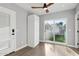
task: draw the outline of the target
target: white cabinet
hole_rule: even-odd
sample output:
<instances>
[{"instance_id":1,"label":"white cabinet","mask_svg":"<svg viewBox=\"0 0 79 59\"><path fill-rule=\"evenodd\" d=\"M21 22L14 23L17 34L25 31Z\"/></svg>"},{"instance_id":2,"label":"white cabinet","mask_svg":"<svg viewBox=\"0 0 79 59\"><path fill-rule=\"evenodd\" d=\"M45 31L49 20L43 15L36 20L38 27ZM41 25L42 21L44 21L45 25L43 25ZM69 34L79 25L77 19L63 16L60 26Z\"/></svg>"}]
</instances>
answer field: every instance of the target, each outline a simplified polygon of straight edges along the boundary
<instances>
[{"instance_id":1,"label":"white cabinet","mask_svg":"<svg viewBox=\"0 0 79 59\"><path fill-rule=\"evenodd\" d=\"M37 46L39 43L39 17L36 15L32 15L28 16L28 46L33 47Z\"/></svg>"}]
</instances>

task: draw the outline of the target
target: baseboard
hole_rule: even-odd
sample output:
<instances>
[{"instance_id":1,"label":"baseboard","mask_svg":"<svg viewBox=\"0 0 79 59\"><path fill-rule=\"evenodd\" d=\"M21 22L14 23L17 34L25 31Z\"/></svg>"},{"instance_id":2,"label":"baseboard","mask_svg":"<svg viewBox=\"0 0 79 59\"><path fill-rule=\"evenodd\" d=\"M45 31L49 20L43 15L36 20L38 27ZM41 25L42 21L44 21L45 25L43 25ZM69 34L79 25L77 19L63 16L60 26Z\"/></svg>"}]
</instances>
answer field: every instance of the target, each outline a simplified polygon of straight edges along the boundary
<instances>
[{"instance_id":1,"label":"baseboard","mask_svg":"<svg viewBox=\"0 0 79 59\"><path fill-rule=\"evenodd\" d=\"M28 44L27 46L34 48L40 43L38 42L34 45L30 45Z\"/></svg>"},{"instance_id":2,"label":"baseboard","mask_svg":"<svg viewBox=\"0 0 79 59\"><path fill-rule=\"evenodd\" d=\"M14 50L17 51L25 47L27 47L27 44L23 46L16 49Z\"/></svg>"},{"instance_id":3,"label":"baseboard","mask_svg":"<svg viewBox=\"0 0 79 59\"><path fill-rule=\"evenodd\" d=\"M38 40L41 42L46 42L43 40Z\"/></svg>"},{"instance_id":4,"label":"baseboard","mask_svg":"<svg viewBox=\"0 0 79 59\"><path fill-rule=\"evenodd\" d=\"M71 45L67 45L67 46L75 48L75 46Z\"/></svg>"},{"instance_id":5,"label":"baseboard","mask_svg":"<svg viewBox=\"0 0 79 59\"><path fill-rule=\"evenodd\" d=\"M65 46L74 47L75 49L75 46L71 45L67 45ZM40 42L46 42L44 40L40 40Z\"/></svg>"}]
</instances>

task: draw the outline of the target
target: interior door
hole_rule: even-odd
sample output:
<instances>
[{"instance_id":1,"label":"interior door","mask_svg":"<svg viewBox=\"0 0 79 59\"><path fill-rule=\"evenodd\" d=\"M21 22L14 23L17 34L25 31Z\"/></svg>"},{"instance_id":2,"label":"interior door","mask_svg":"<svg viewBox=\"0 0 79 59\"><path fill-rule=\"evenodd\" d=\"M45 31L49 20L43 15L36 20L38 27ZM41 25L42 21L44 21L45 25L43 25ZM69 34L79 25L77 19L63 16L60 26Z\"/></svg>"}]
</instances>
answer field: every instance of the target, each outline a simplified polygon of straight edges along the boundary
<instances>
[{"instance_id":1,"label":"interior door","mask_svg":"<svg viewBox=\"0 0 79 59\"><path fill-rule=\"evenodd\" d=\"M13 40L11 38L10 25L10 20L11 22L10 17L11 19L10 15L6 14L7 13L0 12L0 55L5 55L13 51L11 40Z\"/></svg>"}]
</instances>

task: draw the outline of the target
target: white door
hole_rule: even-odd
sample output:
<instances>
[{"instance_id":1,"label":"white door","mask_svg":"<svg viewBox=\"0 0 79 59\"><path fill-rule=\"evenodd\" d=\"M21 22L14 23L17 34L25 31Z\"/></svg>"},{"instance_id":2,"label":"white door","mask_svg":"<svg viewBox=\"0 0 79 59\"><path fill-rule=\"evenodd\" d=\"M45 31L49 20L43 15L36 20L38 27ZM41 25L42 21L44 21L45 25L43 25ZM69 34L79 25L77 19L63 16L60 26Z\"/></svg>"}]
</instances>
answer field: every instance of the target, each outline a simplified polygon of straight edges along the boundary
<instances>
[{"instance_id":1,"label":"white door","mask_svg":"<svg viewBox=\"0 0 79 59\"><path fill-rule=\"evenodd\" d=\"M0 8L0 57L1 55L5 55L7 54L14 51L15 48L15 39L16 39L16 35L15 34L17 33L15 32L15 25L14 24L15 24L15 18L12 15L9 14L11 11L9 12L9 10L4 8ZM8 14L7 12L9 12ZM3 9L3 12L2 9ZM5 11L5 10L7 10ZM6 11L8 11L6 12ZM14 19L14 20L13 19Z\"/></svg>"}]
</instances>

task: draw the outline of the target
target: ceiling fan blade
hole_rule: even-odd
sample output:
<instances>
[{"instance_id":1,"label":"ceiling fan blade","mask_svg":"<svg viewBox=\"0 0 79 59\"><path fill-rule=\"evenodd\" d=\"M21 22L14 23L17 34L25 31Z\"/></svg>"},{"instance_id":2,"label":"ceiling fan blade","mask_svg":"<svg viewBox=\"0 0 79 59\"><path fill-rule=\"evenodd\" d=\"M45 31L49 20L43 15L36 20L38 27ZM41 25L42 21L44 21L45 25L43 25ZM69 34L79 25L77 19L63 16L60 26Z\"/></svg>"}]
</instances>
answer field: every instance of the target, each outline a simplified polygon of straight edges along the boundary
<instances>
[{"instance_id":1,"label":"ceiling fan blade","mask_svg":"<svg viewBox=\"0 0 79 59\"><path fill-rule=\"evenodd\" d=\"M46 6L48 7L52 5L53 4L55 3L50 3Z\"/></svg>"},{"instance_id":2,"label":"ceiling fan blade","mask_svg":"<svg viewBox=\"0 0 79 59\"><path fill-rule=\"evenodd\" d=\"M44 8L42 7L31 7L34 8Z\"/></svg>"}]
</instances>

